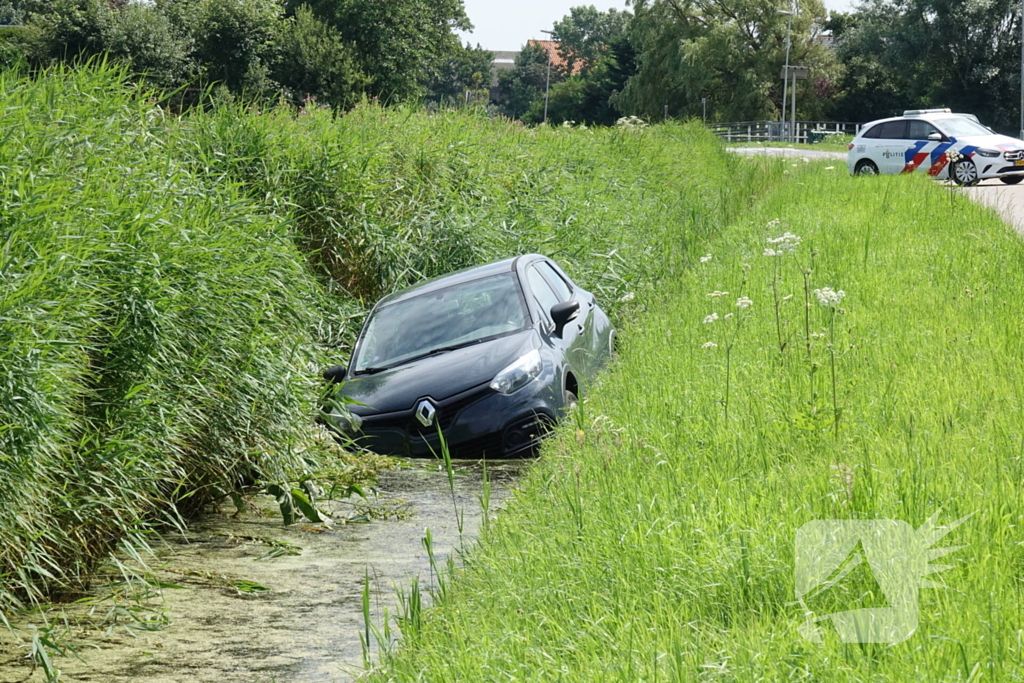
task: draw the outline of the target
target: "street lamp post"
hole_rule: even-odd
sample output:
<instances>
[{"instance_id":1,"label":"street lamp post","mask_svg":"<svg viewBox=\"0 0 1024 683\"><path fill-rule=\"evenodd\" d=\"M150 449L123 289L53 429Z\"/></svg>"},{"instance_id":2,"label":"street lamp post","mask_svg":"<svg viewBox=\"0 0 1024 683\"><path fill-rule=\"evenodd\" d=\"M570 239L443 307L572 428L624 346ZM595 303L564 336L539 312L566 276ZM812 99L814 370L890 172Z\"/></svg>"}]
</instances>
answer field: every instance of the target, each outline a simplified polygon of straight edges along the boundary
<instances>
[{"instance_id":1,"label":"street lamp post","mask_svg":"<svg viewBox=\"0 0 1024 683\"><path fill-rule=\"evenodd\" d=\"M786 129L786 110L788 90L789 74L789 63L791 43L791 28L793 13L791 4L791 11L779 10L778 13L787 16L786 56L785 60L784 79L784 88L781 111L781 115L783 134L783 138L788 142L788 137Z\"/></svg>"},{"instance_id":2,"label":"street lamp post","mask_svg":"<svg viewBox=\"0 0 1024 683\"><path fill-rule=\"evenodd\" d=\"M548 57L547 72L546 81L544 115L543 122L545 125L548 121L548 110L550 86L551 64L552 61L550 49L546 49ZM554 33L553 31L541 30L541 33L547 34L553 37Z\"/></svg>"}]
</instances>

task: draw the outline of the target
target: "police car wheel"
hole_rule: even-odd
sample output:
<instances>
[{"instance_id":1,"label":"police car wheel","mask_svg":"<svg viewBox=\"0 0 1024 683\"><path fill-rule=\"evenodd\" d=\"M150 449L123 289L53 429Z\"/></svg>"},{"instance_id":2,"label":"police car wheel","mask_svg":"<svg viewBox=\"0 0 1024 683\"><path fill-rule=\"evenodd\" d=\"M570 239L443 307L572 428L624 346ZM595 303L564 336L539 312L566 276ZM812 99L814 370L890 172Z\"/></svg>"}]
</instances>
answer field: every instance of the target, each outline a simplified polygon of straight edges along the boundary
<instances>
[{"instance_id":1,"label":"police car wheel","mask_svg":"<svg viewBox=\"0 0 1024 683\"><path fill-rule=\"evenodd\" d=\"M1000 181L1008 185L1015 185L1019 183L1024 180L1024 176L1020 175L1013 176L1005 176L1000 178Z\"/></svg>"},{"instance_id":2,"label":"police car wheel","mask_svg":"<svg viewBox=\"0 0 1024 683\"><path fill-rule=\"evenodd\" d=\"M856 166L854 171L855 175L862 176L877 175L879 174L879 170L876 164L869 160L861 160Z\"/></svg>"},{"instance_id":3,"label":"police car wheel","mask_svg":"<svg viewBox=\"0 0 1024 683\"><path fill-rule=\"evenodd\" d=\"M980 180L978 175L977 168L971 159L965 159L956 162L951 169L950 175L955 183L962 186L970 186L977 185Z\"/></svg>"}]
</instances>

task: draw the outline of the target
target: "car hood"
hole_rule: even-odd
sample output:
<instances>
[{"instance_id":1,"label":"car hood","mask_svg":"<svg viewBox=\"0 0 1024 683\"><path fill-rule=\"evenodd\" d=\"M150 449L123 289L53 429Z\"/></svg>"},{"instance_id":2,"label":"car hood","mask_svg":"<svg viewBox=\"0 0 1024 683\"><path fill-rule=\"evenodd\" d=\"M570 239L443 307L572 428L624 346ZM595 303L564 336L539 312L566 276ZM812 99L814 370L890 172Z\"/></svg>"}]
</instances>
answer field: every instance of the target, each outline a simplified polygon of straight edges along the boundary
<instances>
[{"instance_id":1,"label":"car hood","mask_svg":"<svg viewBox=\"0 0 1024 683\"><path fill-rule=\"evenodd\" d=\"M374 374L354 376L339 387L340 394L363 405L349 405L351 412L362 415L410 410L417 400L428 396L439 402L472 388L490 382L496 374L530 350L540 345L534 329L528 329L517 333L423 359Z\"/></svg>"},{"instance_id":2,"label":"car hood","mask_svg":"<svg viewBox=\"0 0 1024 683\"><path fill-rule=\"evenodd\" d=\"M987 148L1005 151L1024 149L1024 141L1003 135L994 134L990 135L964 136L956 138L957 142L981 148Z\"/></svg>"}]
</instances>

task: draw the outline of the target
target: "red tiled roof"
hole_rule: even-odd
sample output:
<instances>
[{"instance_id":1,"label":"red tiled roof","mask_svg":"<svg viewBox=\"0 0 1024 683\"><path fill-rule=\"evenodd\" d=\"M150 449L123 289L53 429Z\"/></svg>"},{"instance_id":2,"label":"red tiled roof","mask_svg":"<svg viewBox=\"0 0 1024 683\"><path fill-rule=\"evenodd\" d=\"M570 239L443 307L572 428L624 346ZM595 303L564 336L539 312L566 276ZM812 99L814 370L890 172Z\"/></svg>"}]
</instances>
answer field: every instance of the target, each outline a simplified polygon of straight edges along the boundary
<instances>
[{"instance_id":1,"label":"red tiled roof","mask_svg":"<svg viewBox=\"0 0 1024 683\"><path fill-rule=\"evenodd\" d=\"M559 42L550 40L531 40L527 42L527 46L539 46L547 52L552 65L557 68L564 70L567 63L558 50ZM576 75L580 73L584 65L580 59L574 62L570 75Z\"/></svg>"}]
</instances>

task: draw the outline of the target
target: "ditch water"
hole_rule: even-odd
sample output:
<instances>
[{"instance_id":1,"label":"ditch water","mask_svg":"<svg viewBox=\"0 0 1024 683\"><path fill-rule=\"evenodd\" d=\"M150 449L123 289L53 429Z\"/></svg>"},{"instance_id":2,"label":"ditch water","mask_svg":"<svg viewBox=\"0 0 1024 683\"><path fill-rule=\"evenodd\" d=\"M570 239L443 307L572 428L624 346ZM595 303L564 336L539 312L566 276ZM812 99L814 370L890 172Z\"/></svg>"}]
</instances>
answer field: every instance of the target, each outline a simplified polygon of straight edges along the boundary
<instances>
[{"instance_id":1,"label":"ditch water","mask_svg":"<svg viewBox=\"0 0 1024 683\"><path fill-rule=\"evenodd\" d=\"M428 528L437 565L475 539L482 520L483 475L479 461L455 461L455 502L454 506L446 472L434 462L415 462L380 475L377 499L369 517L386 513L389 518L363 523L283 526L271 497L256 500L257 510L232 518L233 509L203 519L190 528L187 536L169 535L155 548L158 559L149 561L159 580L183 587L164 590L161 609L171 622L159 631L128 631L123 625L86 628L74 625L75 607L70 607L72 639L80 655L53 658L66 683L290 683L352 680L363 671L363 590L369 573L371 612L379 627L384 608L394 615L399 588L407 592L414 576L423 588L433 585L430 563L423 541ZM491 515L511 490L523 462L488 463ZM30 666L0 640L0 683L46 680L40 669L30 677ZM337 515L353 514L352 505L337 503ZM464 517L461 538L455 511L456 505Z\"/></svg>"}]
</instances>

